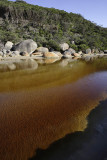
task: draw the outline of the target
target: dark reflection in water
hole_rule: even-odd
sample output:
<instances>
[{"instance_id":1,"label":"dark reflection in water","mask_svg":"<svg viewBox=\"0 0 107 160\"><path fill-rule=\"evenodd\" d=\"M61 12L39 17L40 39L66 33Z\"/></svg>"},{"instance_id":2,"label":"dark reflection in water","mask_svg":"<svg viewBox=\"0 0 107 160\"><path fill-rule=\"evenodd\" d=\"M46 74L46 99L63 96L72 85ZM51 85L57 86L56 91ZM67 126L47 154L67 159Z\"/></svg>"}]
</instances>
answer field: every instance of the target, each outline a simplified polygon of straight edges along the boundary
<instances>
[{"instance_id":1,"label":"dark reflection in water","mask_svg":"<svg viewBox=\"0 0 107 160\"><path fill-rule=\"evenodd\" d=\"M102 160L107 159L107 100L103 101L101 101L99 105L98 105L96 109L92 110L88 117L88 125L84 132L75 132L77 133L67 135L67 136L60 140L54 143L46 150L38 150L36 156L35 156L29 160Z\"/></svg>"},{"instance_id":2,"label":"dark reflection in water","mask_svg":"<svg viewBox=\"0 0 107 160\"><path fill-rule=\"evenodd\" d=\"M86 119L89 114L99 103L99 101L107 99L107 59L99 59L92 62L86 63L82 61L71 62L66 66L62 66L61 62L55 64L49 65L39 66L38 70L6 72L7 73L0 73L0 160L26 160L34 155L36 150L39 148L43 149L47 149L52 143L64 137L69 134L79 131L83 131L87 126L88 121ZM77 138L78 142L80 138Z\"/></svg>"}]
</instances>

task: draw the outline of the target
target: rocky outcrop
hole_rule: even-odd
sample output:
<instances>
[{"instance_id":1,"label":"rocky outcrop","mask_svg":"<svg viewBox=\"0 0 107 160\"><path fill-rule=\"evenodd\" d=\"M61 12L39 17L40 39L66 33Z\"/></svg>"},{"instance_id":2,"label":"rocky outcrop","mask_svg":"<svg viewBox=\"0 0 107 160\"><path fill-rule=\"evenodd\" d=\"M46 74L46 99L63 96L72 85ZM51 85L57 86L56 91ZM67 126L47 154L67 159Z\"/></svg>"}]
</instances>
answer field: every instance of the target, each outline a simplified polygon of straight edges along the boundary
<instances>
[{"instance_id":1,"label":"rocky outcrop","mask_svg":"<svg viewBox=\"0 0 107 160\"><path fill-rule=\"evenodd\" d=\"M14 45L12 49L13 51L26 52L29 54L32 54L37 48L37 43L32 40L33 39L27 39L29 40L25 40L21 42L16 45Z\"/></svg>"}]
</instances>

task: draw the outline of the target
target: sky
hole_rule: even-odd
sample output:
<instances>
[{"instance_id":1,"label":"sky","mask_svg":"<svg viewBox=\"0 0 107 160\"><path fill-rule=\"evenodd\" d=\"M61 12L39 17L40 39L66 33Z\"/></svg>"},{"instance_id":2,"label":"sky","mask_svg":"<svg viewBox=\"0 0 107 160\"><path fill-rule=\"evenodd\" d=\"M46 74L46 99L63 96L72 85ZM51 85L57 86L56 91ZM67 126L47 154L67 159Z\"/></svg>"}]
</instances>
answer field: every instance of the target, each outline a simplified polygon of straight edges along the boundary
<instances>
[{"instance_id":1,"label":"sky","mask_svg":"<svg viewBox=\"0 0 107 160\"><path fill-rule=\"evenodd\" d=\"M51 8L53 7L54 8L67 11L67 12L71 12L81 14L84 18L93 22L100 26L105 27L107 28L107 0L24 0L28 3L41 6ZM14 1L16 0L12 0Z\"/></svg>"}]
</instances>

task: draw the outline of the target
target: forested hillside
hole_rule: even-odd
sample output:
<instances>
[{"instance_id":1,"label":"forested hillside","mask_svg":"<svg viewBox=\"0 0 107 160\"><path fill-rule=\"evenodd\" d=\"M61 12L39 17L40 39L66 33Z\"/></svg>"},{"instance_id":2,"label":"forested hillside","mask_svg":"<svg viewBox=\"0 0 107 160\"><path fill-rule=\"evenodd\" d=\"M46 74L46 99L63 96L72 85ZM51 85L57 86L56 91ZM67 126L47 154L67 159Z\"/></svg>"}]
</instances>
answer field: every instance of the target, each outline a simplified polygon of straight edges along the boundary
<instances>
[{"instance_id":1,"label":"forested hillside","mask_svg":"<svg viewBox=\"0 0 107 160\"><path fill-rule=\"evenodd\" d=\"M46 8L38 6L28 4L24 2L10 2L6 0L0 0L0 38L1 42L5 43L8 40L16 43L24 39L32 39L37 42L39 46L45 46L53 48L57 50L59 50L59 43L66 42L73 48L76 50L84 50L87 48L99 48L97 49L103 50L107 49L107 28L104 28L93 23L83 18L81 15L72 13L68 13L64 11L55 9L53 8Z\"/></svg>"}]
</instances>

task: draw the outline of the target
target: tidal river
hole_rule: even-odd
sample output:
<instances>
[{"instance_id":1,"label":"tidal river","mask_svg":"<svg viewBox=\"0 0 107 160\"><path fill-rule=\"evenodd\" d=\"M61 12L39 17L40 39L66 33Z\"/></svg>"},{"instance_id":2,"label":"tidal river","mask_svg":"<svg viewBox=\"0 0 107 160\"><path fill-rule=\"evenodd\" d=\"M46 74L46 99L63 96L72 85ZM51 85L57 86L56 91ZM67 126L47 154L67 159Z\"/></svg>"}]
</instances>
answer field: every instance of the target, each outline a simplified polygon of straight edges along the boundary
<instances>
[{"instance_id":1,"label":"tidal river","mask_svg":"<svg viewBox=\"0 0 107 160\"><path fill-rule=\"evenodd\" d=\"M87 160L102 160L101 157L106 158L107 144L107 138L105 137L105 133L107 134L107 87L107 59L102 58L90 62L80 61L72 61L65 66L66 62L59 61L53 64L46 64L40 65L37 70L29 70L5 72L0 72L0 160L29 160L27 159L36 160Z\"/></svg>"}]
</instances>

